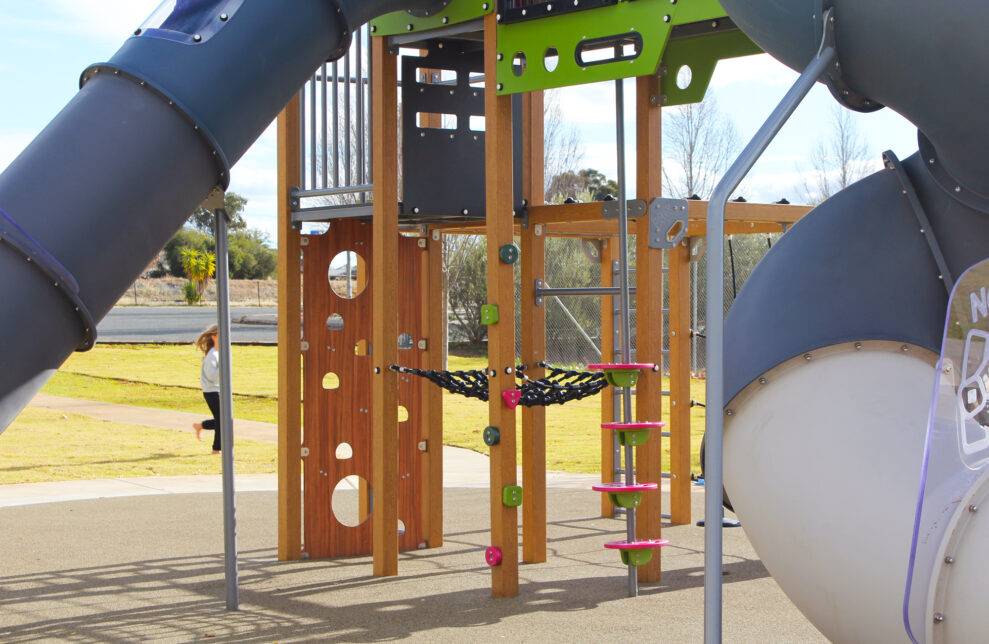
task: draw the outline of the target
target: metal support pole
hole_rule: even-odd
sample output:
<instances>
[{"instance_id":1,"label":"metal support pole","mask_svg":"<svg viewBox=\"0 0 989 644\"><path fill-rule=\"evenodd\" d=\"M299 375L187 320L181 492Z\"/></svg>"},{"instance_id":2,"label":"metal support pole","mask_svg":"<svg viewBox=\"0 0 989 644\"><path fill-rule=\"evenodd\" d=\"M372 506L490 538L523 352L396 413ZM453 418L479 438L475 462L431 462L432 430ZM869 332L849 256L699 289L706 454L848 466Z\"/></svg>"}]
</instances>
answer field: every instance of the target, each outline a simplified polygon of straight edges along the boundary
<instances>
[{"instance_id":1,"label":"metal support pole","mask_svg":"<svg viewBox=\"0 0 989 644\"><path fill-rule=\"evenodd\" d=\"M818 79L836 58L833 28L833 8L824 14L824 34L819 51L718 184L709 202L707 226L707 296L706 300L707 370L706 388L707 396L705 473L705 644L721 643L722 627L722 552L723 426L724 392L723 371L724 229L725 209L728 199Z\"/></svg>"},{"instance_id":2,"label":"metal support pole","mask_svg":"<svg viewBox=\"0 0 989 644\"><path fill-rule=\"evenodd\" d=\"M234 488L231 355L230 340L229 283L227 233L229 215L222 206L215 209L215 225L218 339L220 358L220 417L222 476L224 519L224 553L226 589L226 610L235 610L239 609L236 533L236 520Z\"/></svg>"},{"instance_id":3,"label":"metal support pole","mask_svg":"<svg viewBox=\"0 0 989 644\"><path fill-rule=\"evenodd\" d=\"M628 255L628 218L625 183L624 83L622 78L615 81L616 101L617 161L617 173L619 214L618 223L620 295L620 318L622 363L631 363L631 336ZM634 447L626 444L624 454L625 484L631 486L634 482ZM622 392L623 412L622 423L632 423L632 408L631 387L625 387ZM627 542L635 541L636 536L635 513L633 508L626 513L626 522ZM630 564L628 570L629 596L635 598L638 594L637 571L635 566Z\"/></svg>"}]
</instances>

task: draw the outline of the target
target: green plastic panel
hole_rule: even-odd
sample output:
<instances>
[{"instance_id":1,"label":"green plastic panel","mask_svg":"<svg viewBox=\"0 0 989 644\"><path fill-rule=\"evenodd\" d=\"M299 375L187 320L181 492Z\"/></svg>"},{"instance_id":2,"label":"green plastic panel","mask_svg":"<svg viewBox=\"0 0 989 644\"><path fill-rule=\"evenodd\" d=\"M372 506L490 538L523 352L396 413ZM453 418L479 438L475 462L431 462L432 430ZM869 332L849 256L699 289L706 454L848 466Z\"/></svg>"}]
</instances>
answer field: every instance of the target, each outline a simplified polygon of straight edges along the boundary
<instances>
[{"instance_id":1,"label":"green plastic panel","mask_svg":"<svg viewBox=\"0 0 989 644\"><path fill-rule=\"evenodd\" d=\"M483 325L492 325L497 323L499 319L499 311L497 305L481 305L481 321Z\"/></svg>"},{"instance_id":2,"label":"green plastic panel","mask_svg":"<svg viewBox=\"0 0 989 644\"><path fill-rule=\"evenodd\" d=\"M641 502L642 494L641 492L624 492L622 493L609 493L610 500L615 506L625 508L637 508Z\"/></svg>"},{"instance_id":3,"label":"green plastic panel","mask_svg":"<svg viewBox=\"0 0 989 644\"><path fill-rule=\"evenodd\" d=\"M497 90L501 95L653 74L658 68L666 50L671 31L675 26L709 20L715 21L726 16L718 0L680 0L674 4L667 0L636 0L593 9L498 26L498 45ZM578 63L576 53L582 42L632 34L641 38L641 51L635 59L582 65ZM517 73L521 66L515 64L523 57L525 61L524 71ZM546 57L553 49L558 53L557 57Z\"/></svg>"},{"instance_id":4,"label":"green plastic panel","mask_svg":"<svg viewBox=\"0 0 989 644\"><path fill-rule=\"evenodd\" d=\"M653 552L651 549L643 549L639 550L621 550L621 556L622 562L627 566L639 566L644 565L651 560Z\"/></svg>"},{"instance_id":5,"label":"green plastic panel","mask_svg":"<svg viewBox=\"0 0 989 644\"><path fill-rule=\"evenodd\" d=\"M456 24L479 18L494 11L497 0L452 0L449 5L434 15L425 17L415 17L405 11L399 11L387 14L371 21L371 33L376 36L386 36L407 33L414 33Z\"/></svg>"},{"instance_id":6,"label":"green plastic panel","mask_svg":"<svg viewBox=\"0 0 989 644\"><path fill-rule=\"evenodd\" d=\"M650 434L650 429L640 429L636 430L617 430L619 444L623 446L629 445L634 446L641 446L647 442Z\"/></svg>"},{"instance_id":7,"label":"green plastic panel","mask_svg":"<svg viewBox=\"0 0 989 644\"><path fill-rule=\"evenodd\" d=\"M610 369L605 371L605 375L607 382L613 386L626 388L629 387L634 387L637 382L639 375L638 369L630 370L620 370Z\"/></svg>"},{"instance_id":8,"label":"green plastic panel","mask_svg":"<svg viewBox=\"0 0 989 644\"><path fill-rule=\"evenodd\" d=\"M675 40L670 43L662 60L662 66L666 72L661 81L662 105L669 106L700 102L703 99L718 61L724 59L761 53L761 49L739 30L735 30L680 40ZM684 88L678 87L677 80L684 65L690 70L689 81Z\"/></svg>"}]
</instances>

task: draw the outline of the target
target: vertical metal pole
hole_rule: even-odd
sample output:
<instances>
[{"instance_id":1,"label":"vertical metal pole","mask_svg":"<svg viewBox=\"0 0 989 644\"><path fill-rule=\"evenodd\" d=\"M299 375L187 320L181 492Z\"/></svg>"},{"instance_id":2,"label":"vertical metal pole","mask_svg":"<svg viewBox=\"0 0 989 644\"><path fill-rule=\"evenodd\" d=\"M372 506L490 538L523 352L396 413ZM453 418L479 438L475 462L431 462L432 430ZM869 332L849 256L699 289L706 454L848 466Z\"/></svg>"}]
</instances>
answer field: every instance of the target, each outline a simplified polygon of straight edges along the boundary
<instances>
[{"instance_id":1,"label":"vertical metal pole","mask_svg":"<svg viewBox=\"0 0 989 644\"><path fill-rule=\"evenodd\" d=\"M317 185L317 163L316 159L317 125L317 103L316 99L317 77L314 72L310 82L310 121L309 134L310 178L309 188L315 189Z\"/></svg>"},{"instance_id":2,"label":"vertical metal pole","mask_svg":"<svg viewBox=\"0 0 989 644\"><path fill-rule=\"evenodd\" d=\"M320 187L324 188L328 188L328 176L329 172L328 165L329 152L328 143L327 102L327 80L328 66L325 62L321 68L321 80L320 84L321 94L321 111L320 115L321 125L321 136L322 145L320 153L322 183Z\"/></svg>"},{"instance_id":3,"label":"vertical metal pole","mask_svg":"<svg viewBox=\"0 0 989 644\"><path fill-rule=\"evenodd\" d=\"M306 85L304 84L300 90L299 95L299 169L299 178L300 188L304 188L306 160L306 134L305 130L306 116Z\"/></svg>"},{"instance_id":4,"label":"vertical metal pole","mask_svg":"<svg viewBox=\"0 0 989 644\"><path fill-rule=\"evenodd\" d=\"M631 339L628 252L628 222L625 183L624 83L623 79L619 79L615 81L616 103L617 155L617 173L619 216L618 223L620 295L620 309L621 347L622 363L631 363ZM634 448L630 444L625 446L624 457L625 483L631 486L634 482ZM632 408L631 387L624 387L622 392L623 412L622 423L632 423ZM636 531L634 508L629 508L626 512L626 523L627 541L631 542L635 540ZM635 565L628 565L629 596L635 598L638 594L637 572Z\"/></svg>"},{"instance_id":5,"label":"vertical metal pole","mask_svg":"<svg viewBox=\"0 0 989 644\"><path fill-rule=\"evenodd\" d=\"M363 64L363 50L362 37L364 26L356 31L355 36L356 46L355 73L356 81L355 85L356 95L356 125L357 129L356 136L357 140L356 161L356 184L361 185L365 184L366 173L364 159L364 140L367 124L365 119L364 104Z\"/></svg>"},{"instance_id":6,"label":"vertical metal pole","mask_svg":"<svg viewBox=\"0 0 989 644\"><path fill-rule=\"evenodd\" d=\"M722 524L724 379L723 375L724 269L724 215L728 199L805 96L835 58L833 27L833 9L829 9L824 16L825 31L820 50L720 181L709 202L707 228L707 296L706 301L707 343L705 487L705 644L721 643L722 627Z\"/></svg>"},{"instance_id":7,"label":"vertical metal pole","mask_svg":"<svg viewBox=\"0 0 989 644\"><path fill-rule=\"evenodd\" d=\"M215 210L215 225L218 337L220 360L220 418L222 474L224 529L224 551L226 590L226 610L239 609L238 588L238 576L234 487L232 385L230 335L229 283L227 233L228 215L224 207Z\"/></svg>"},{"instance_id":8,"label":"vertical metal pole","mask_svg":"<svg viewBox=\"0 0 989 644\"><path fill-rule=\"evenodd\" d=\"M349 50L343 59L344 75L345 75L344 86L344 139L345 143L344 152L344 168L345 186L352 186L351 163L351 85L352 81L350 60L351 56Z\"/></svg>"},{"instance_id":9,"label":"vertical metal pole","mask_svg":"<svg viewBox=\"0 0 989 644\"><path fill-rule=\"evenodd\" d=\"M340 187L339 174L339 87L338 64L335 60L332 64L332 74L333 78L332 91L332 119L333 155L333 187Z\"/></svg>"}]
</instances>

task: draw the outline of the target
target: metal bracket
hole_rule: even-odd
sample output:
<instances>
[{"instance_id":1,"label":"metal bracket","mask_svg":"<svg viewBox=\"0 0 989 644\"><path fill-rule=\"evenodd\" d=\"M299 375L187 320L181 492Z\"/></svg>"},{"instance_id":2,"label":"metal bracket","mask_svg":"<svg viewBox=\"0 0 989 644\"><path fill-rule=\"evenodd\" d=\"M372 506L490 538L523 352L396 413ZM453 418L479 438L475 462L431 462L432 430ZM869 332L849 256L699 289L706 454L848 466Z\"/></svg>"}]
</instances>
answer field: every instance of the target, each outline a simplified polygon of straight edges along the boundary
<instances>
[{"instance_id":1,"label":"metal bracket","mask_svg":"<svg viewBox=\"0 0 989 644\"><path fill-rule=\"evenodd\" d=\"M626 201L627 215L630 218L635 218L645 216L648 210L647 204L644 200L637 199ZM607 201L602 204L602 217L606 219L617 219L619 216L619 202L617 201Z\"/></svg>"},{"instance_id":2,"label":"metal bracket","mask_svg":"<svg viewBox=\"0 0 989 644\"><path fill-rule=\"evenodd\" d=\"M888 150L882 154L885 166L896 174L902 188L902 192L909 202L920 226L939 271L950 299L951 292L954 284L954 280L926 214L911 182L897 157L892 151Z\"/></svg>"},{"instance_id":3,"label":"metal bracket","mask_svg":"<svg viewBox=\"0 0 989 644\"><path fill-rule=\"evenodd\" d=\"M654 198L649 205L649 247L657 249L671 249L676 247L686 234L688 225L687 217L688 213L688 205L686 200L678 199Z\"/></svg>"},{"instance_id":4,"label":"metal bracket","mask_svg":"<svg viewBox=\"0 0 989 644\"><path fill-rule=\"evenodd\" d=\"M542 279L536 279L534 284L535 294L535 305L539 307L543 306L544 299L540 292L543 289L544 283Z\"/></svg>"}]
</instances>

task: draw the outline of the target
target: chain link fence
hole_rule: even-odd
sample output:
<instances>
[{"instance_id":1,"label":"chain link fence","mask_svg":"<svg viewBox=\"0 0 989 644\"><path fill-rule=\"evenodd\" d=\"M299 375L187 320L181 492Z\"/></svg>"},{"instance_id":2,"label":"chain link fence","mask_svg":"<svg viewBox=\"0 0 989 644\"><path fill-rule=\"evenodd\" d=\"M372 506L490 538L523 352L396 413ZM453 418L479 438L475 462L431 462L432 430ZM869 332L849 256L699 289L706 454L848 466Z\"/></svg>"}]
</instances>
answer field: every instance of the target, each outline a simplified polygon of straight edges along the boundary
<instances>
[{"instance_id":1,"label":"chain link fence","mask_svg":"<svg viewBox=\"0 0 989 644\"><path fill-rule=\"evenodd\" d=\"M724 306L723 315L727 315L744 283L771 247L783 233L732 235L726 237L724 258L725 276L722 286L724 295ZM707 293L705 249L703 239L692 239L690 272L691 306L691 328L694 332L692 340L691 363L692 374L702 378L706 372L706 340L703 336L706 330L706 301Z\"/></svg>"},{"instance_id":2,"label":"chain link fence","mask_svg":"<svg viewBox=\"0 0 989 644\"><path fill-rule=\"evenodd\" d=\"M582 368L591 363L621 361L620 340L619 297L612 298L611 317L615 355L602 355L602 317L601 298L596 296L551 296L545 298L542 304L546 318L546 348L544 360L555 366ZM545 288L582 288L619 285L618 261L601 263L601 244L599 240L576 238L547 238L546 243ZM724 294L724 315L728 312L740 290L757 265L782 233L735 235L727 238L724 260L725 274L722 286ZM704 239L697 238L691 241L690 286L690 327L692 331L691 373L699 378L705 375L706 298L707 294ZM532 296L534 284L520 284L520 269L516 264L516 354L520 355L522 335L530 331L521 327L521 293ZM664 253L663 300L663 328L668 329L670 301L666 257ZM635 360L636 301L634 294L630 298L631 351ZM630 237L630 286L635 287L634 237ZM669 374L669 336L664 332L663 372ZM450 324L450 342L463 341L465 337L455 324Z\"/></svg>"}]
</instances>

